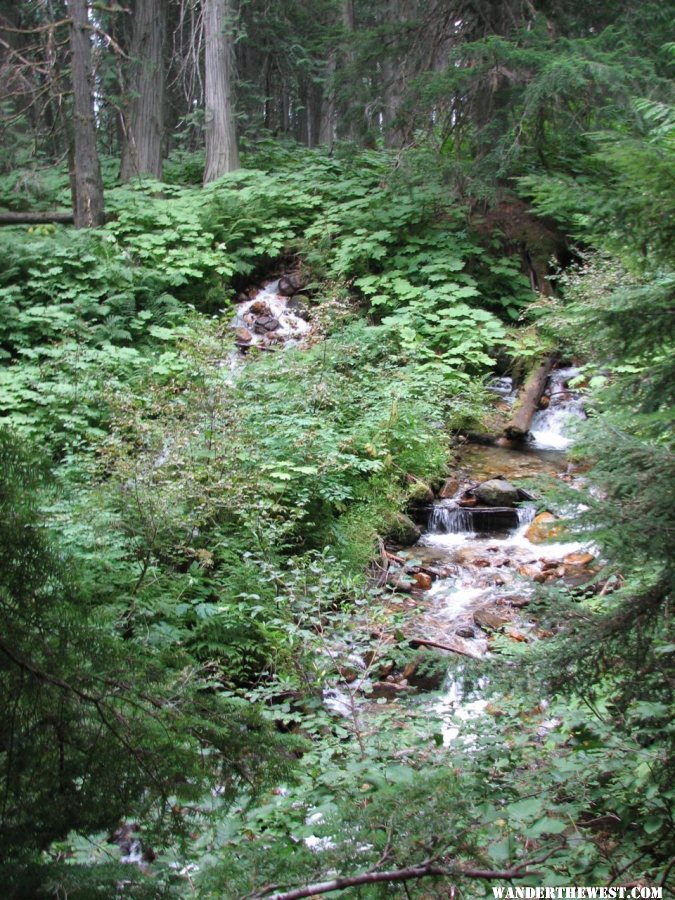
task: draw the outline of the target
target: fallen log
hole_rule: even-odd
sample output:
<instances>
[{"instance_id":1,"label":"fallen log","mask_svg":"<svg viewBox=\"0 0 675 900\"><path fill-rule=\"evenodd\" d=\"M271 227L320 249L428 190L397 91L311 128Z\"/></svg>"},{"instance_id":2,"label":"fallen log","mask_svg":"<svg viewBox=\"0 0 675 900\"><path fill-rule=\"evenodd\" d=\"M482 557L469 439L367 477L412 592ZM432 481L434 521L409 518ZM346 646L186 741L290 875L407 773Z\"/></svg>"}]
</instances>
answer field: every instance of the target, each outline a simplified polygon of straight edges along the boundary
<instances>
[{"instance_id":1,"label":"fallen log","mask_svg":"<svg viewBox=\"0 0 675 900\"><path fill-rule=\"evenodd\" d=\"M504 429L505 436L511 440L524 441L528 434L531 423L545 389L549 375L556 360L554 356L550 356L545 360L530 373L514 406L511 418Z\"/></svg>"},{"instance_id":2,"label":"fallen log","mask_svg":"<svg viewBox=\"0 0 675 900\"><path fill-rule=\"evenodd\" d=\"M417 638L409 640L409 645L411 649L417 649L421 647L425 647L443 650L459 654L471 658L478 658L473 654L451 645L446 644L428 639Z\"/></svg>"},{"instance_id":3,"label":"fallen log","mask_svg":"<svg viewBox=\"0 0 675 900\"><path fill-rule=\"evenodd\" d=\"M427 860L420 864L402 869L387 871L371 871L359 875L344 877L338 877L330 881L306 885L302 887L275 893L277 885L266 887L260 892L248 895L251 900L301 900L305 898L342 891L350 887L381 883L405 882L430 877L450 878L460 876L471 879L492 880L509 880L542 875L542 873L527 869L528 862L507 870L486 870L458 867L446 868L435 863L431 860ZM455 896L454 886L448 893Z\"/></svg>"},{"instance_id":4,"label":"fallen log","mask_svg":"<svg viewBox=\"0 0 675 900\"><path fill-rule=\"evenodd\" d=\"M515 448L521 445L519 442L510 440L502 433L460 432L458 437L462 443L469 444L474 444L486 446L498 446L508 448Z\"/></svg>"},{"instance_id":5,"label":"fallen log","mask_svg":"<svg viewBox=\"0 0 675 900\"><path fill-rule=\"evenodd\" d=\"M54 210L56 211L28 212L0 211L0 225L19 225L42 224L73 224L74 219L72 211L62 210Z\"/></svg>"}]
</instances>

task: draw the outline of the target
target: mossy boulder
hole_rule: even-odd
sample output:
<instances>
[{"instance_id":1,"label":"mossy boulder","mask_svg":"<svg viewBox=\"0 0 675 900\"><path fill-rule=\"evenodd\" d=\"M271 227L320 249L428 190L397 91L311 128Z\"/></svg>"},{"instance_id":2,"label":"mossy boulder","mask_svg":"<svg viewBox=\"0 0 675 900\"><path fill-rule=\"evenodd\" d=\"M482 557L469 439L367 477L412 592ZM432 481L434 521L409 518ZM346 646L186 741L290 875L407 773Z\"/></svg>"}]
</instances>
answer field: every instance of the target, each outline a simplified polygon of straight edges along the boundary
<instances>
[{"instance_id":1,"label":"mossy boulder","mask_svg":"<svg viewBox=\"0 0 675 900\"><path fill-rule=\"evenodd\" d=\"M429 485L422 481L415 481L407 487L407 497L410 504L417 506L425 505L433 503L435 498L434 492Z\"/></svg>"},{"instance_id":2,"label":"mossy boulder","mask_svg":"<svg viewBox=\"0 0 675 900\"><path fill-rule=\"evenodd\" d=\"M395 513L390 516L385 523L384 530L384 538L401 546L410 546L416 543L421 536L422 531L420 527L414 523L412 519L403 513Z\"/></svg>"}]
</instances>

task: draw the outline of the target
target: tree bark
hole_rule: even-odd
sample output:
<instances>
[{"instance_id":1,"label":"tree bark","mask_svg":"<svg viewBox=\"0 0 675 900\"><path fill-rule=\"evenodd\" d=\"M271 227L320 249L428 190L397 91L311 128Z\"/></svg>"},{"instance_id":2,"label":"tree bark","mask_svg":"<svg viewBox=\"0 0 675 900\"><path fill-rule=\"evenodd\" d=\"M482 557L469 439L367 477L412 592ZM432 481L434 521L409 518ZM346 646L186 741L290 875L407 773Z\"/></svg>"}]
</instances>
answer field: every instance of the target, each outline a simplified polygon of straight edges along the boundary
<instances>
[{"instance_id":1,"label":"tree bark","mask_svg":"<svg viewBox=\"0 0 675 900\"><path fill-rule=\"evenodd\" d=\"M531 423L545 389L547 380L555 361L555 357L551 356L533 370L526 381L514 407L512 417L503 430L508 439L522 441L527 437Z\"/></svg>"},{"instance_id":2,"label":"tree bark","mask_svg":"<svg viewBox=\"0 0 675 900\"><path fill-rule=\"evenodd\" d=\"M233 69L232 9L230 0L204 0L205 56L205 113L206 163L204 177L205 184L239 168L239 163L232 93Z\"/></svg>"},{"instance_id":3,"label":"tree bark","mask_svg":"<svg viewBox=\"0 0 675 900\"><path fill-rule=\"evenodd\" d=\"M318 143L324 145L333 145L336 135L336 115L335 86L334 81L337 68L337 53L333 49L329 54L326 62L325 77L322 92L320 114L320 121L318 131Z\"/></svg>"},{"instance_id":4,"label":"tree bark","mask_svg":"<svg viewBox=\"0 0 675 900\"><path fill-rule=\"evenodd\" d=\"M166 5L164 0L137 0L133 10L133 31L131 45L133 68L130 87L131 95L125 129L120 175L122 182L139 175L150 175L159 180L162 176L162 146L164 134L164 95L165 73L164 51L166 40Z\"/></svg>"},{"instance_id":5,"label":"tree bark","mask_svg":"<svg viewBox=\"0 0 675 900\"><path fill-rule=\"evenodd\" d=\"M68 0L68 10L71 18L70 33L71 64L74 108L73 138L74 142L74 189L73 193L74 223L76 228L100 226L105 222L103 186L96 142L96 126L94 113L93 84L90 32L86 0Z\"/></svg>"}]
</instances>

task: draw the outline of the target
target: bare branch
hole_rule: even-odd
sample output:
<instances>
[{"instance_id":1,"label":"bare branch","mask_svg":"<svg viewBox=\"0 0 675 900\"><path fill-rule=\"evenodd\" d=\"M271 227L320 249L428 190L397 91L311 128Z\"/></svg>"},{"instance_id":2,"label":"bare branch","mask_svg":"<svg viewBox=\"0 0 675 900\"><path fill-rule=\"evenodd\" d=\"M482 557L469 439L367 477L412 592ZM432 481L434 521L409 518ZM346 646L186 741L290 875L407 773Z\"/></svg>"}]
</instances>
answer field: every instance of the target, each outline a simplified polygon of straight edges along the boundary
<instances>
[{"instance_id":1,"label":"bare branch","mask_svg":"<svg viewBox=\"0 0 675 900\"><path fill-rule=\"evenodd\" d=\"M469 868L446 868L429 861L418 865L400 869L380 872L372 871L359 875L334 879L330 881L314 884L284 892L271 894L265 893L252 895L252 899L264 897L268 900L295 900L343 890L347 888L366 884L404 882L429 877L449 878L458 876L474 879L497 880L512 880L542 873L528 870L522 865L506 870L488 870Z\"/></svg>"}]
</instances>

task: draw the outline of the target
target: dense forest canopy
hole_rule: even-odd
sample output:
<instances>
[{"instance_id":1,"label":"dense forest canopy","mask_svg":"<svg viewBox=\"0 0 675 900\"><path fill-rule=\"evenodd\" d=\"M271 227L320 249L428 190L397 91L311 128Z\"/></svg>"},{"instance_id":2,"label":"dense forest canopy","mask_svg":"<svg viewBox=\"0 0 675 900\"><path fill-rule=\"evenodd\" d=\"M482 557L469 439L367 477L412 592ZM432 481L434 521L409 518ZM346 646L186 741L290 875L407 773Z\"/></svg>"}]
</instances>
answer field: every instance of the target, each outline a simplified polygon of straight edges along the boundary
<instances>
[{"instance_id":1,"label":"dense forest canopy","mask_svg":"<svg viewBox=\"0 0 675 900\"><path fill-rule=\"evenodd\" d=\"M675 140L673 2L516 0L0 0L0 534L0 863L7 897L109 897L493 896L494 885L615 885L674 893L672 559ZM525 601L537 638L493 624L488 656L467 659L437 640L421 652L407 631L434 580L451 574L403 549L417 540L421 512L453 494L467 444L523 439L552 367L572 364L586 417L576 430L571 475L519 489L554 526L584 543L583 578L541 574ZM414 676L433 691L448 677L484 703L463 737L448 740L435 705L406 698ZM503 426L493 379L507 376L536 395L524 426Z\"/></svg>"}]
</instances>

